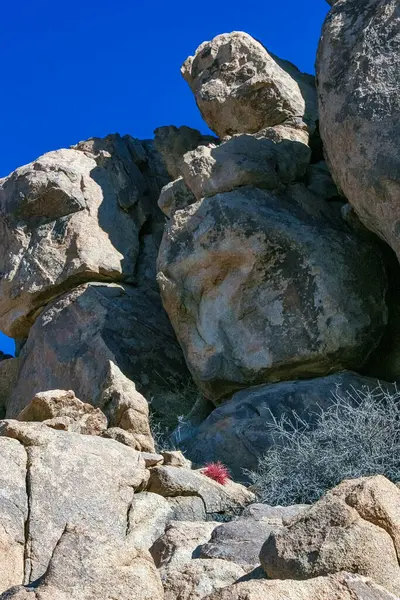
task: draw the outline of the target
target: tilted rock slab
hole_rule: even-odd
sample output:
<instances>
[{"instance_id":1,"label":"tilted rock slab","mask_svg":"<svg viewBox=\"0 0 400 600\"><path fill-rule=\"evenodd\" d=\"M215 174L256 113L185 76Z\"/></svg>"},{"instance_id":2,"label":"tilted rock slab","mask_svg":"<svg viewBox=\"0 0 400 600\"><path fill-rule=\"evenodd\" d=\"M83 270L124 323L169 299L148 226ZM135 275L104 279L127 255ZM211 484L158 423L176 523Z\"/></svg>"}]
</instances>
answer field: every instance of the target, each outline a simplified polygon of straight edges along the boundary
<instances>
[{"instance_id":1,"label":"tilted rock slab","mask_svg":"<svg viewBox=\"0 0 400 600\"><path fill-rule=\"evenodd\" d=\"M141 174L142 162L145 158L148 170L152 174L152 161L156 162L151 153L143 149L145 157L137 157L137 143L131 138L124 140L117 135L102 139L87 140L74 148L54 151L40 157L32 163L18 169L0 182L0 272L0 329L8 335L20 339L25 337L39 309L51 299L81 282L93 280L133 280L140 247L140 230L154 210L158 193L168 180L166 171L162 177L157 174L158 164L153 169L155 173L150 182Z\"/></svg>"},{"instance_id":2,"label":"tilted rock slab","mask_svg":"<svg viewBox=\"0 0 400 600\"><path fill-rule=\"evenodd\" d=\"M148 289L98 283L82 285L47 306L35 323L21 352L18 381L8 402L7 417L15 418L37 392L55 389L73 389L78 398L103 410L108 418L110 427L121 427L143 436L141 449L150 451L154 449L148 422L148 404L138 390L148 393L173 387L187 380L188 374L182 353L161 303L158 292Z\"/></svg>"},{"instance_id":3,"label":"tilted rock slab","mask_svg":"<svg viewBox=\"0 0 400 600\"><path fill-rule=\"evenodd\" d=\"M343 573L326 577L319 577L305 581L256 581L242 582L225 588L205 597L204 600L331 600L397 600L398 596L392 594L370 579L347 573Z\"/></svg>"},{"instance_id":4,"label":"tilted rock slab","mask_svg":"<svg viewBox=\"0 0 400 600\"><path fill-rule=\"evenodd\" d=\"M164 600L164 594L160 579L150 555L146 552L128 546L120 541L111 541L102 534L94 535L80 527L66 527L55 549L45 574L39 581L32 585L14 587L0 596L1 600L108 600L112 598L123 600Z\"/></svg>"},{"instance_id":5,"label":"tilted rock slab","mask_svg":"<svg viewBox=\"0 0 400 600\"><path fill-rule=\"evenodd\" d=\"M206 514L209 516L219 513L235 514L235 511L240 512L246 506L255 500L255 495L249 490L241 485L229 480L223 485L202 474L201 470L193 471L187 468L168 466L161 465L151 469L147 490L165 497L194 496L200 497L204 505Z\"/></svg>"},{"instance_id":6,"label":"tilted rock slab","mask_svg":"<svg viewBox=\"0 0 400 600\"><path fill-rule=\"evenodd\" d=\"M195 96L196 102L204 119L212 130L222 137L239 133L254 133L264 128L281 124L287 121L306 121L311 130L315 126L316 114L316 97L311 77L305 76L293 66L272 56L259 42L244 32L234 32L220 35L209 42L205 42L198 47L194 56L188 57L181 69L183 76L190 86Z\"/></svg>"},{"instance_id":7,"label":"tilted rock slab","mask_svg":"<svg viewBox=\"0 0 400 600\"><path fill-rule=\"evenodd\" d=\"M23 446L13 439L0 438L0 566L0 593L12 586L22 583L24 578L25 544L25 525L28 519L29 505L26 488L27 454Z\"/></svg>"},{"instance_id":8,"label":"tilted rock slab","mask_svg":"<svg viewBox=\"0 0 400 600\"><path fill-rule=\"evenodd\" d=\"M245 187L204 199L175 214L166 228L158 259L158 276L163 302L184 352L189 369L202 392L216 403L238 389L261 383L319 375L346 368L358 369L378 344L387 320L387 311L385 302L386 278L382 260L378 248L353 234L331 208L298 184L281 194Z\"/></svg>"},{"instance_id":9,"label":"tilted rock slab","mask_svg":"<svg viewBox=\"0 0 400 600\"><path fill-rule=\"evenodd\" d=\"M320 119L320 129L326 155L336 182L359 216L364 225L382 237L400 257L400 96L399 91L400 69L399 57L400 49L400 17L398 0L373 0L362 2L355 0L343 0L339 2L329 1L333 6L324 24L317 59L317 73Z\"/></svg>"},{"instance_id":10,"label":"tilted rock slab","mask_svg":"<svg viewBox=\"0 0 400 600\"><path fill-rule=\"evenodd\" d=\"M16 421L2 421L0 427L1 445L15 445L18 440L19 466L23 454L25 461L14 478L16 467L12 461L2 472L6 483L1 487L12 486L13 494L16 498L15 507L21 506L21 510L15 514L11 513L11 523L6 525L10 536L14 534L16 542L22 545L23 577L18 583L29 584L45 573L55 549L67 525L83 527L92 535L105 536L112 542L125 542L129 524L127 520L135 491L145 484L147 477L145 465L140 453L117 442L98 437L53 430L40 423L24 423ZM18 521L21 527L17 531ZM10 500L14 497L9 493Z\"/></svg>"},{"instance_id":11,"label":"tilted rock slab","mask_svg":"<svg viewBox=\"0 0 400 600\"><path fill-rule=\"evenodd\" d=\"M343 571L347 571L370 577L376 582L395 594L400 595L400 571L398 559L400 552L400 489L384 477L377 476L345 481L330 491L316 503L298 516L288 520L285 527L272 532L261 549L260 558L262 565L269 578L290 579L306 579Z\"/></svg>"},{"instance_id":12,"label":"tilted rock slab","mask_svg":"<svg viewBox=\"0 0 400 600\"><path fill-rule=\"evenodd\" d=\"M201 546L200 551L200 557L204 559L221 559L232 562L241 566L246 572L250 572L260 564L259 556L261 548L265 540L273 530L279 528L281 525L270 524L264 521L249 517L244 517L220 525L213 530L209 541Z\"/></svg>"},{"instance_id":13,"label":"tilted rock slab","mask_svg":"<svg viewBox=\"0 0 400 600\"><path fill-rule=\"evenodd\" d=\"M320 410L328 408L334 401L334 394L346 395L356 390L374 391L380 386L391 394L396 392L395 385L349 372L342 372L325 377L255 386L238 392L228 401L217 408L197 427L190 428L190 437L181 444L186 456L198 463L203 464L220 460L227 466L235 480L243 481L246 477L242 469L257 470L258 462L275 442L268 427L275 417L278 421L284 416L290 419L295 413L312 427Z\"/></svg>"}]
</instances>

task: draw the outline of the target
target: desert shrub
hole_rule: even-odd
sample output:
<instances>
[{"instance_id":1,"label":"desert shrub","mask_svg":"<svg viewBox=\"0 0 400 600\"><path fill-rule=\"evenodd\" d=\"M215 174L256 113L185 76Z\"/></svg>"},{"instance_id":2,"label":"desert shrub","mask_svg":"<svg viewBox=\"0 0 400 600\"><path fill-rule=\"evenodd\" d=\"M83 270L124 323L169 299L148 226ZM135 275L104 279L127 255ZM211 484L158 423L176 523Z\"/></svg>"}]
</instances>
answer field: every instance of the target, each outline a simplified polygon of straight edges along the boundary
<instances>
[{"instance_id":1,"label":"desert shrub","mask_svg":"<svg viewBox=\"0 0 400 600\"><path fill-rule=\"evenodd\" d=\"M342 393L336 391L333 395L333 404L327 409L318 411L312 427L294 413L278 420L273 417L269 427L274 444L260 460L257 472L246 472L253 484L254 491L259 495L262 502L286 505L297 503L311 503L317 500L324 492L340 483L343 479L382 474L394 482L400 481L400 392L389 393L379 386L376 390L365 389Z\"/></svg>"},{"instance_id":2,"label":"desert shrub","mask_svg":"<svg viewBox=\"0 0 400 600\"><path fill-rule=\"evenodd\" d=\"M189 382L186 386L170 391L160 393L152 397L149 402L150 416L150 424L156 447L158 450L167 449L175 449L173 444L170 439L172 433L184 420L186 415L190 412L200 395L198 390L193 382Z\"/></svg>"}]
</instances>

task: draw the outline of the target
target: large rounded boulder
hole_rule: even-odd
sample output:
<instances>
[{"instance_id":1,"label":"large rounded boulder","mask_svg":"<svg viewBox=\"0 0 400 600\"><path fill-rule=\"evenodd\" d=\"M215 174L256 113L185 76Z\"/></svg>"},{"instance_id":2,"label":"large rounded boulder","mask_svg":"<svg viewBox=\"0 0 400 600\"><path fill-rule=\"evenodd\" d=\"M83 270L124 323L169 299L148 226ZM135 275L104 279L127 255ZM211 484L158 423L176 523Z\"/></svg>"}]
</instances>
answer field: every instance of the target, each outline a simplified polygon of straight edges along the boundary
<instances>
[{"instance_id":1,"label":"large rounded boulder","mask_svg":"<svg viewBox=\"0 0 400 600\"><path fill-rule=\"evenodd\" d=\"M211 129L221 137L238 133L254 133L266 127L270 127L294 120L313 130L316 119L316 102L313 78L300 72L295 66L272 55L257 41L246 33L238 31L227 34L222 34L200 45L193 56L188 57L181 69L183 76L190 86L203 117Z\"/></svg>"},{"instance_id":2,"label":"large rounded boulder","mask_svg":"<svg viewBox=\"0 0 400 600\"><path fill-rule=\"evenodd\" d=\"M342 0L336 3L331 0L332 8L324 25L317 58L317 73L320 119L320 130L327 158L337 184L354 208L364 225L387 241L400 258L400 99L399 90L400 68L400 14L398 0Z\"/></svg>"},{"instance_id":3,"label":"large rounded boulder","mask_svg":"<svg viewBox=\"0 0 400 600\"><path fill-rule=\"evenodd\" d=\"M158 276L163 302L184 352L190 370L203 393L217 403L234 391L247 386L276 381L317 376L347 368L358 369L379 342L387 319L385 300L386 276L379 251L373 244L354 236L328 204L323 204L301 185L295 185L280 194L249 187L244 187L201 200L174 215L165 232L158 259Z\"/></svg>"}]
</instances>

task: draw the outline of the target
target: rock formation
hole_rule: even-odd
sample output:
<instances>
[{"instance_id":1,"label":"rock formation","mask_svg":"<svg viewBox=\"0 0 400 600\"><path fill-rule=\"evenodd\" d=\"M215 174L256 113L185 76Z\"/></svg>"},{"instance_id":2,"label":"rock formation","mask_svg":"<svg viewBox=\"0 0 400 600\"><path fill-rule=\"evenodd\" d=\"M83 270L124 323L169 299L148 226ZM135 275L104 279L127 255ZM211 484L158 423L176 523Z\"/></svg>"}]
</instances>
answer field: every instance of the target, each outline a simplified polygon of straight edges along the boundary
<instances>
[{"instance_id":1,"label":"rock formation","mask_svg":"<svg viewBox=\"0 0 400 600\"><path fill-rule=\"evenodd\" d=\"M160 250L158 278L164 303L195 381L206 396L217 403L237 389L270 381L322 375L345 368L356 369L361 367L382 334L386 320L384 267L378 252L364 241L351 236L329 206L324 207L300 185L279 196L250 186L215 195L177 212L168 225Z\"/></svg>"},{"instance_id":2,"label":"rock formation","mask_svg":"<svg viewBox=\"0 0 400 600\"><path fill-rule=\"evenodd\" d=\"M50 152L0 180L0 329L17 340L17 358L0 355L0 600L327 600L394 600L400 597L400 487L374 471L388 474L378 455L365 468L365 476L344 480L335 473L331 490L288 506L260 505L253 489L240 484L268 450L283 454L271 428L280 418L290 432L293 418L314 434L318 412L338 406L332 393L351 394L356 405L366 390L379 389L394 410L395 428L385 430L383 418L367 439L370 447L379 435L393 451L385 460L396 462L400 440L397 413L399 394L395 383L378 381L377 376L387 372L391 381L399 377L398 265L378 235L400 255L396 200L399 196L398 0L328 0L332 8L324 26L318 57L319 113L314 79L268 51L245 32L226 33L202 44L181 68L205 121L218 137L175 125L156 129L154 142L115 134L82 142L71 148ZM150 426L150 409L186 392L191 374L199 391L186 416L172 403L177 428L167 441L157 422ZM329 439L321 439L322 460L329 461ZM174 440L181 450L163 447Z\"/></svg>"},{"instance_id":3,"label":"rock formation","mask_svg":"<svg viewBox=\"0 0 400 600\"><path fill-rule=\"evenodd\" d=\"M317 118L316 104L312 82L289 63L290 72L268 53L264 47L250 36L242 32L220 35L209 42L205 42L198 47L194 56L190 56L182 66L182 74L191 87L203 117L210 127L221 137L238 133L255 133L264 128L284 123L298 122L312 129Z\"/></svg>"},{"instance_id":4,"label":"rock formation","mask_svg":"<svg viewBox=\"0 0 400 600\"><path fill-rule=\"evenodd\" d=\"M235 393L229 401L224 403L216 409L198 426L191 426L190 420L182 425L180 433L181 445L185 452L195 463L199 461L211 462L220 460L228 466L232 475L238 480L247 479L243 470L257 470L258 461L274 443L273 437L269 428L274 419L278 420L284 416L293 420L293 415L304 420L312 427L320 411L326 409L335 402L335 394L344 395L355 390L375 390L378 386L380 381L356 375L350 372L343 372L325 377L256 386ZM396 385L386 384L385 389L390 393L395 393Z\"/></svg>"},{"instance_id":5,"label":"rock formation","mask_svg":"<svg viewBox=\"0 0 400 600\"><path fill-rule=\"evenodd\" d=\"M400 489L381 476L346 481L326 494L321 500L307 510L288 520L284 528L271 532L260 553L261 564L270 578L277 579L297 579L301 580L343 571L355 572L361 575L369 576L395 594L400 595L400 572L398 558L400 539L400 513L399 509Z\"/></svg>"},{"instance_id":6,"label":"rock formation","mask_svg":"<svg viewBox=\"0 0 400 600\"><path fill-rule=\"evenodd\" d=\"M103 139L93 138L72 148L48 153L29 165L22 167L0 182L1 235L0 327L5 333L23 341L18 363L8 370L2 402L7 417L16 418L35 394L54 389L72 389L80 400L104 410L110 427L121 427L136 435L138 446L145 450L154 449L148 423L148 404L138 389L147 395L184 384L188 377L182 354L162 306L155 278L155 261L165 219L157 204L158 196L169 177L163 162L152 142L140 142L128 136L111 135Z\"/></svg>"},{"instance_id":7,"label":"rock formation","mask_svg":"<svg viewBox=\"0 0 400 600\"><path fill-rule=\"evenodd\" d=\"M375 232L390 245L400 259L399 214L400 182L400 161L398 147L400 132L399 115L400 111L399 86L400 68L398 59L400 48L400 20L398 0L373 0L365 2L354 0L343 0L329 3L334 5L324 25L317 58L317 76L320 118L320 129L328 162L336 182L367 228Z\"/></svg>"}]
</instances>

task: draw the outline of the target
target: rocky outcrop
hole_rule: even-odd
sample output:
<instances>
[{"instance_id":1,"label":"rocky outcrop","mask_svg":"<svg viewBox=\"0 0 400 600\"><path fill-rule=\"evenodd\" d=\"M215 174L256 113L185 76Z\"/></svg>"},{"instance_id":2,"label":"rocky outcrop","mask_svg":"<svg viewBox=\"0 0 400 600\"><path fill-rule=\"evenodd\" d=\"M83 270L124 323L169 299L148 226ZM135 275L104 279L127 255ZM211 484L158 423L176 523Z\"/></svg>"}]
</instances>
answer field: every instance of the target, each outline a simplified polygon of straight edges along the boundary
<instances>
[{"instance_id":1,"label":"rocky outcrop","mask_svg":"<svg viewBox=\"0 0 400 600\"><path fill-rule=\"evenodd\" d=\"M202 392L217 403L237 389L270 381L323 375L336 370L361 367L379 341L386 323L386 282L383 264L378 249L352 235L330 206L319 201L300 186L279 195L252 187L245 187L204 199L174 215L166 229L158 260L159 280L163 301L183 350L192 375Z\"/></svg>"},{"instance_id":2,"label":"rocky outcrop","mask_svg":"<svg viewBox=\"0 0 400 600\"><path fill-rule=\"evenodd\" d=\"M127 546L121 542L110 543L109 538L99 535L92 535L81 528L66 528L54 550L47 570L43 577L32 585L14 587L0 596L1 600L80 600L92 598L99 600L108 600L113 597L122 600L156 600L165 600L160 578L148 553Z\"/></svg>"},{"instance_id":3,"label":"rocky outcrop","mask_svg":"<svg viewBox=\"0 0 400 600\"><path fill-rule=\"evenodd\" d=\"M208 125L221 137L238 133L253 133L267 127L284 123L299 121L299 127L305 122L313 129L316 118L316 106L315 91L306 76L304 77L292 64L277 60L258 42L242 31L219 35L210 42L205 42L198 47L194 56L190 56L182 66L182 73L194 93L198 107Z\"/></svg>"},{"instance_id":4,"label":"rocky outcrop","mask_svg":"<svg viewBox=\"0 0 400 600\"><path fill-rule=\"evenodd\" d=\"M156 203L161 189L170 180L163 161L153 142L136 140L128 136L110 135L103 139L93 138L71 148L48 153L0 181L0 220L1 236L0 329L18 339L22 351L11 377L4 382L3 404L8 417L16 418L35 394L56 389L72 389L81 400L104 410L111 426L127 429L136 436L137 447L151 452L154 448L149 428L147 403L136 389L151 394L186 383L188 374L182 354L161 303L155 277L155 262L165 218Z\"/></svg>"},{"instance_id":5,"label":"rocky outcrop","mask_svg":"<svg viewBox=\"0 0 400 600\"><path fill-rule=\"evenodd\" d=\"M24 499L29 512L25 518L24 551L24 583L31 583L45 573L54 550L67 524L82 526L93 535L106 535L110 540L125 541L128 510L132 502L134 490L139 489L145 483L147 474L144 463L139 452L113 441L94 436L81 435L52 429L42 424L13 421L3 421L0 428L1 442L16 444L15 440L19 441L18 450L24 455L25 464L19 477ZM4 473L5 480L9 480L10 474L8 469Z\"/></svg>"},{"instance_id":6,"label":"rocky outcrop","mask_svg":"<svg viewBox=\"0 0 400 600\"><path fill-rule=\"evenodd\" d=\"M293 129L294 135L285 137L269 134L267 129L257 135L235 135L219 146L200 146L196 149L184 155L181 173L186 184L198 200L223 192L229 192L236 188L244 186L251 186L273 190L282 190L285 185L297 180L304 175L310 160L311 151L307 143L307 137Z\"/></svg>"},{"instance_id":7,"label":"rocky outcrop","mask_svg":"<svg viewBox=\"0 0 400 600\"><path fill-rule=\"evenodd\" d=\"M381 0L360 3L356 0L331 2L333 7L324 24L317 59L317 74L320 120L320 129L326 155L336 182L359 216L364 225L382 237L393 249L400 259L399 199L400 195L400 161L398 149L400 137L400 103L398 89L400 40L398 34L400 23L398 0Z\"/></svg>"},{"instance_id":8,"label":"rocky outcrop","mask_svg":"<svg viewBox=\"0 0 400 600\"><path fill-rule=\"evenodd\" d=\"M37 313L49 299L83 281L95 280L133 280L140 247L140 230L151 215L151 206L145 194L146 183L130 149L130 139L122 140L118 135L102 139L92 139L73 148L58 150L44 155L32 163L18 169L0 183L1 236L2 242L0 296L0 327L6 334L20 339L25 337ZM162 183L168 182L165 175Z\"/></svg>"},{"instance_id":9,"label":"rocky outcrop","mask_svg":"<svg viewBox=\"0 0 400 600\"><path fill-rule=\"evenodd\" d=\"M314 79L270 53L257 41L240 31L221 35L201 45L181 68L205 119L221 140L186 127L159 127L154 143L116 135L84 141L70 149L51 152L0 180L0 328L17 338L18 359L0 355L0 416L15 417L0 422L0 600L237 600L286 599L389 600L400 595L400 488L380 475L343 482L312 505L270 506L258 504L254 492L229 478L243 479L243 469L262 469L275 442L272 425L291 428L290 418L313 435L320 410L332 408L333 393L344 395L349 407L367 397L371 413L378 382L342 369L368 369L387 358L397 347L395 274L381 243L360 223L353 208L338 196L344 190L365 223L379 213L374 230L392 243L397 234L396 212L391 212L399 181L392 173L395 126L366 150L365 138L391 119L396 105L392 91L397 17L392 0L356 6L355 0L334 2L325 26L319 57L323 136L330 139L326 164L319 135ZM154 417L167 420L169 407L178 412L168 422L180 424L166 443L178 442L186 452L156 447L149 426L148 396ZM397 411L398 394L396 385L379 383L380 416ZM201 393L191 393L186 366L174 330ZM352 436L341 464L359 450L357 436ZM332 470L339 469L330 458L327 439L322 438L323 455ZM386 436L380 423L366 436L374 449L374 436ZM305 481L304 471L288 472L287 481ZM167 437L156 425L157 443ZM305 469L314 477L307 452ZM284 489L281 476L274 488ZM272 492L262 496L272 503Z\"/></svg>"},{"instance_id":10,"label":"rocky outcrop","mask_svg":"<svg viewBox=\"0 0 400 600\"><path fill-rule=\"evenodd\" d=\"M217 404L239 389L263 383L324 375L340 370L362 368L382 337L387 321L385 265L378 245L345 223L340 210L341 202L326 202L337 198L337 190L310 137L317 120L314 81L288 63L270 55L260 43L244 33L234 32L204 43L184 64L182 73L190 85L205 120L223 139L221 144L206 143L186 152L174 173L179 177L162 191L159 204L170 218L165 231L158 258L158 276L163 302L196 383L205 396Z\"/></svg>"},{"instance_id":11,"label":"rocky outcrop","mask_svg":"<svg viewBox=\"0 0 400 600\"><path fill-rule=\"evenodd\" d=\"M283 528L272 532L266 541L260 553L261 563L269 578L302 580L342 571L347 571L370 577L391 592L400 595L400 572L398 560L400 549L400 491L398 487L381 476L372 477L346 481L327 493L322 499L300 515L289 520Z\"/></svg>"},{"instance_id":12,"label":"rocky outcrop","mask_svg":"<svg viewBox=\"0 0 400 600\"><path fill-rule=\"evenodd\" d=\"M155 137L154 142L155 147L159 152L165 164L167 170L172 179L177 179L180 175L183 157L186 153L197 148L199 146L206 146L210 144L214 145L218 143L218 139L212 136L202 135L198 130L187 127L164 126L155 129L154 133Z\"/></svg>"},{"instance_id":13,"label":"rocky outcrop","mask_svg":"<svg viewBox=\"0 0 400 600\"><path fill-rule=\"evenodd\" d=\"M149 431L147 402L137 389L135 385L146 393L153 393L181 383L188 377L181 352L162 306L157 292L125 285L93 283L80 286L46 307L32 328L19 357L20 364L18 379L8 401L7 417L15 418L35 394L44 390L72 388L77 396L84 402L92 404L105 412L111 427L121 427L141 436L141 450L154 450Z\"/></svg>"},{"instance_id":14,"label":"rocky outcrop","mask_svg":"<svg viewBox=\"0 0 400 600\"><path fill-rule=\"evenodd\" d=\"M230 481L222 485L204 475L199 471L193 471L187 468L181 468L169 466L157 466L152 469L147 487L148 491L170 498L193 496L201 499L208 519L212 518L219 514L233 515L255 500L254 494L243 486Z\"/></svg>"},{"instance_id":15,"label":"rocky outcrop","mask_svg":"<svg viewBox=\"0 0 400 600\"><path fill-rule=\"evenodd\" d=\"M82 402L77 398L72 390L67 391L63 390L53 390L36 394L26 408L18 415L17 419L21 421L32 422L42 422L51 427L58 429L63 429L89 435L101 435L107 428L107 419L100 409L95 409L92 405Z\"/></svg>"},{"instance_id":16,"label":"rocky outcrop","mask_svg":"<svg viewBox=\"0 0 400 600\"><path fill-rule=\"evenodd\" d=\"M199 559L193 560L181 568L170 568L165 571L162 578L165 596L165 600L200 600L204 598L209 594L221 588L229 586L246 574L239 565L223 560L216 559L216 560Z\"/></svg>"},{"instance_id":17,"label":"rocky outcrop","mask_svg":"<svg viewBox=\"0 0 400 600\"><path fill-rule=\"evenodd\" d=\"M284 416L290 419L295 414L312 426L321 410L328 408L335 401L335 392L344 395L355 390L376 390L379 386L394 394L396 386L349 372L343 372L322 378L284 382L253 387L236 393L230 400L217 408L198 426L190 426L190 420L181 427L180 435L182 440L181 444L187 456L195 462L211 462L220 460L228 466L233 477L240 481L246 478L243 469L257 470L259 459L275 444L267 425L272 424L274 418L278 420Z\"/></svg>"},{"instance_id":18,"label":"rocky outcrop","mask_svg":"<svg viewBox=\"0 0 400 600\"><path fill-rule=\"evenodd\" d=\"M157 567L164 569L168 567L179 568L191 562L192 559L198 558L201 545L209 540L212 532L219 523L215 522L201 522L201 523L178 521L172 521L167 526L163 535L158 538L150 549L151 554Z\"/></svg>"},{"instance_id":19,"label":"rocky outcrop","mask_svg":"<svg viewBox=\"0 0 400 600\"><path fill-rule=\"evenodd\" d=\"M203 600L259 600L263 599L274 600L324 600L330 599L345 600L396 600L397 596L390 593L370 579L346 573L325 577L319 577L306 581L252 581L240 583L225 588L208 596Z\"/></svg>"}]
</instances>

